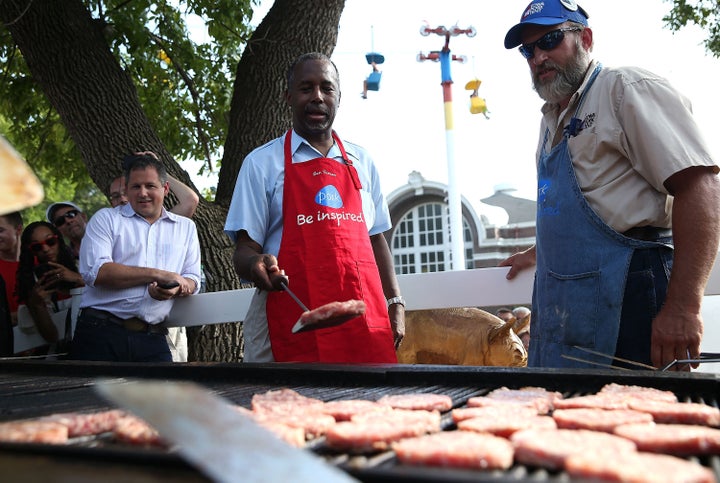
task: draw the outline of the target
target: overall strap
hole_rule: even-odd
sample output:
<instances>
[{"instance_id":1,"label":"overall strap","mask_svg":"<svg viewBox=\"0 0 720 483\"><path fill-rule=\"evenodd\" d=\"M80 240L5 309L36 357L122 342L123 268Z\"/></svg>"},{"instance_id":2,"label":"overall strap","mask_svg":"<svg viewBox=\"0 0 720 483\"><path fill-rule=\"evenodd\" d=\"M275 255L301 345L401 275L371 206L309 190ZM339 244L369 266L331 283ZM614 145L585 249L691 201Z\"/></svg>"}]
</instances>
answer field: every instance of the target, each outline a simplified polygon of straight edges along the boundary
<instances>
[{"instance_id":1,"label":"overall strap","mask_svg":"<svg viewBox=\"0 0 720 483\"><path fill-rule=\"evenodd\" d=\"M602 68L602 64L598 64L594 70L588 82L588 84L581 95L574 115L570 120L567 126L564 127L563 134L567 138L576 136L582 129L583 120L577 117L584 103L585 98L590 89Z\"/></svg>"},{"instance_id":2,"label":"overall strap","mask_svg":"<svg viewBox=\"0 0 720 483\"><path fill-rule=\"evenodd\" d=\"M585 97L598 75L602 68L602 64L598 63L591 76L586 87L582 93L575 112L569 123L564 127L563 132L564 137L567 138L576 136L582 129L582 120L577 117L584 102ZM549 129L547 126L545 131L542 145L544 152L549 135Z\"/></svg>"}]
</instances>

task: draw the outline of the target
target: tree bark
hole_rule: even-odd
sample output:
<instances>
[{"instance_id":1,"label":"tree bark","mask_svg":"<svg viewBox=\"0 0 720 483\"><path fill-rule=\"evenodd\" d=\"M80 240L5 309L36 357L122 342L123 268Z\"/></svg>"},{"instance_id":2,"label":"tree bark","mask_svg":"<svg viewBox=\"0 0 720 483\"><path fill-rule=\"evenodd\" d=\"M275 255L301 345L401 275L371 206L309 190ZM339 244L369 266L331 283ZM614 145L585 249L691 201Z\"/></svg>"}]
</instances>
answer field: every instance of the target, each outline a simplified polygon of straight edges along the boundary
<instances>
[{"instance_id":1,"label":"tree bark","mask_svg":"<svg viewBox=\"0 0 720 483\"><path fill-rule=\"evenodd\" d=\"M104 24L92 18L82 0L0 0L0 17L24 56L34 80L55 108L79 150L91 177L101 190L107 193L109 184L119 174L122 157L132 151L149 149L158 153L170 174L194 189L194 184L164 147L144 112L131 79L113 56L103 35ZM336 43L340 16L344 7L344 0L318 0L310 6L302 0L277 0L251 38L237 67L227 140L225 144L215 203L201 199L195 216L209 291L239 289L240 281L233 269L231 259L234 248L223 228L236 178L244 157L254 148L279 135L290 126L290 112L283 99L287 66L303 52L318 51L330 55ZM207 361L239 361L242 357L241 323L207 326L189 330L189 359Z\"/></svg>"},{"instance_id":2,"label":"tree bark","mask_svg":"<svg viewBox=\"0 0 720 483\"><path fill-rule=\"evenodd\" d=\"M303 0L276 0L268 13L252 35L238 64L235 78L229 123L228 136L224 146L221 175L217 188L217 202L229 204L240 167L245 156L255 148L279 136L291 126L291 111L284 98L288 66L301 54L316 51L330 56L337 42L339 20L345 5L345 0L318 0L310 4Z\"/></svg>"}]
</instances>

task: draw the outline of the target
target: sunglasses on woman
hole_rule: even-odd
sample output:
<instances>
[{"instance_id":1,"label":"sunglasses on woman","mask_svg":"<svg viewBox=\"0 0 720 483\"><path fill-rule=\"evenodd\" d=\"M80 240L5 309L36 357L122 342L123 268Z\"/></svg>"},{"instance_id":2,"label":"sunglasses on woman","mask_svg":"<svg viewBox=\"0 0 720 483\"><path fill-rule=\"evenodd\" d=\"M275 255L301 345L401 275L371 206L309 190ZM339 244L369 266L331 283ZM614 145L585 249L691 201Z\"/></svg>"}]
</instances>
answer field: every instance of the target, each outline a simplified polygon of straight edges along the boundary
<instances>
[{"instance_id":1,"label":"sunglasses on woman","mask_svg":"<svg viewBox=\"0 0 720 483\"><path fill-rule=\"evenodd\" d=\"M43 241L30 243L29 246L30 250L35 253L40 253L43 249L44 246L53 247L58 243L58 239L57 235L53 235L47 238Z\"/></svg>"},{"instance_id":2,"label":"sunglasses on woman","mask_svg":"<svg viewBox=\"0 0 720 483\"><path fill-rule=\"evenodd\" d=\"M58 217L53 222L56 227L60 227L64 225L66 221L66 220L75 218L80 212L77 210L69 210L69 211Z\"/></svg>"},{"instance_id":3,"label":"sunglasses on woman","mask_svg":"<svg viewBox=\"0 0 720 483\"><path fill-rule=\"evenodd\" d=\"M519 50L525 59L529 60L533 58L536 47L544 51L549 51L554 49L565 39L565 32L574 31L581 31L582 29L575 27L566 27L550 31L534 42L528 44L524 44L519 47Z\"/></svg>"}]
</instances>

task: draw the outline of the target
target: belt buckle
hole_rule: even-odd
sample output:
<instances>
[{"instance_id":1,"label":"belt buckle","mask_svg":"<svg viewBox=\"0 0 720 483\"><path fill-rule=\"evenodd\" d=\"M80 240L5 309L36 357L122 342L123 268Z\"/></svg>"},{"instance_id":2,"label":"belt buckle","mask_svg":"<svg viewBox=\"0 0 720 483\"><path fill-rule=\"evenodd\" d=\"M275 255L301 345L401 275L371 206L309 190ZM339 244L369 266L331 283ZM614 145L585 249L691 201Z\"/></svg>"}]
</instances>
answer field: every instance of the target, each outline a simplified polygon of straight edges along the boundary
<instances>
[{"instance_id":1,"label":"belt buckle","mask_svg":"<svg viewBox=\"0 0 720 483\"><path fill-rule=\"evenodd\" d=\"M146 323L135 317L123 320L123 326L128 330L136 332L149 332L150 326Z\"/></svg>"}]
</instances>

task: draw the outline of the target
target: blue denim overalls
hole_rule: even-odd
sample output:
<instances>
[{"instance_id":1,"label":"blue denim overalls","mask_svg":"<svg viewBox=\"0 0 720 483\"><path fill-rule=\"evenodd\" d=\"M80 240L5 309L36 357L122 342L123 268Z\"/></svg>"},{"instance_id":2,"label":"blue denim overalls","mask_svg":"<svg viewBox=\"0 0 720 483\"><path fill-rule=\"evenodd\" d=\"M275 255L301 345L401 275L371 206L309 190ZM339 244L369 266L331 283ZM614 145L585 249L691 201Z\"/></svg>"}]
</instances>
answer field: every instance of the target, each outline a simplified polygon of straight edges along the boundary
<instances>
[{"instance_id":1,"label":"blue denim overalls","mask_svg":"<svg viewBox=\"0 0 720 483\"><path fill-rule=\"evenodd\" d=\"M537 233L536 256L537 263L532 304L533 314L528 366L536 367L595 367L561 357L562 354L605 364L612 363L611 359L595 356L573 348L579 346L610 355L615 355L628 270L635 249L665 247L665 244L628 238L613 230L592 209L584 197L576 180L567 139L578 134L583 125L578 117L586 95L602 68L598 65L580 99L574 117L564 131L563 140L548 153L545 147L550 133L547 129L538 167Z\"/></svg>"}]
</instances>

